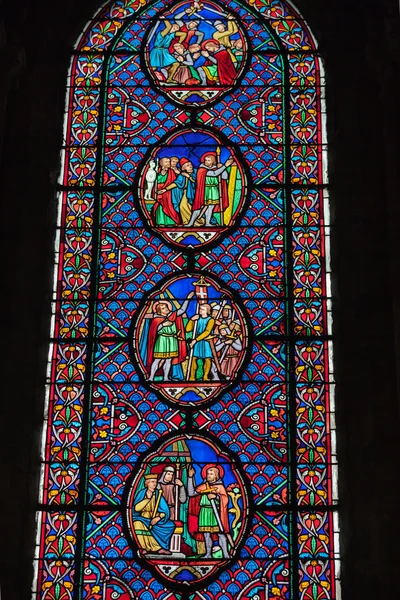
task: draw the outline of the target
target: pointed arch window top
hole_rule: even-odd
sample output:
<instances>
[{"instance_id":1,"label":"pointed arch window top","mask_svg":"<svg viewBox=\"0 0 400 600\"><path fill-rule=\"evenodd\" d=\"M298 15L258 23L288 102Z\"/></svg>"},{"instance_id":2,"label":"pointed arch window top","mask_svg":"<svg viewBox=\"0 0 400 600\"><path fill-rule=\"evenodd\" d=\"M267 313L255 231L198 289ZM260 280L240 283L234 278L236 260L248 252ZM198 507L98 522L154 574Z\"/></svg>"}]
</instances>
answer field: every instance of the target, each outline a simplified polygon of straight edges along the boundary
<instances>
[{"instance_id":1,"label":"pointed arch window top","mask_svg":"<svg viewBox=\"0 0 400 600\"><path fill-rule=\"evenodd\" d=\"M118 0L111 5L106 5L88 25L76 45L76 50L89 51L107 51L121 29L126 25L127 21L135 17L140 18L145 22L149 22L158 11L167 8L172 4L166 0L147 3L139 0L127 1ZM272 29L278 37L283 46L290 50L303 51L316 50L316 44L303 19L290 3L272 0L251 0L247 2L230 2L229 7L236 13L242 16L249 14L258 14L268 20Z\"/></svg>"}]
</instances>

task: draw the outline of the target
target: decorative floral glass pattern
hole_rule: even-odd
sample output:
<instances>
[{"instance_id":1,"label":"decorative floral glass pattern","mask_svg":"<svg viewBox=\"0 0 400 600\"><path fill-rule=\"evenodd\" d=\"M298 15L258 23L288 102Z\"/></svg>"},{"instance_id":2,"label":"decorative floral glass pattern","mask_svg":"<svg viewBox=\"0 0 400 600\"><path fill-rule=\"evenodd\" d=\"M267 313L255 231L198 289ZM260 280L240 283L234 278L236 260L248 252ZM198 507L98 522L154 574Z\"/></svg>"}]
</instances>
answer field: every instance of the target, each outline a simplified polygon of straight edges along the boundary
<instances>
[{"instance_id":1,"label":"decorative floral glass pattern","mask_svg":"<svg viewBox=\"0 0 400 600\"><path fill-rule=\"evenodd\" d=\"M119 599L161 600L336 599L338 595L338 545L335 438L330 312L329 233L323 75L317 46L304 21L290 3L277 0L217 1L116 0L103 7L85 29L76 47L69 76L62 170L60 178L52 341L49 358L34 596L48 600Z\"/></svg>"}]
</instances>

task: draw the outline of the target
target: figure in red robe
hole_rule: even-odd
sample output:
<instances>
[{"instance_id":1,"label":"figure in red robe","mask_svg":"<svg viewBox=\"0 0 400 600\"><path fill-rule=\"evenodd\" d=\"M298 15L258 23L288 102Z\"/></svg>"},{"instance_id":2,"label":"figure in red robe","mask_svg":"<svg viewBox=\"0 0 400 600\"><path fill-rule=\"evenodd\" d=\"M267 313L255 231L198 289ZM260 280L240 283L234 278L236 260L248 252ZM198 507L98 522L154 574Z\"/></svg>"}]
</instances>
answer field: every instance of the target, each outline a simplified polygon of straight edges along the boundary
<instances>
[{"instance_id":1,"label":"figure in red robe","mask_svg":"<svg viewBox=\"0 0 400 600\"><path fill-rule=\"evenodd\" d=\"M171 371L176 366L177 378L183 380L184 376L181 365L186 358L187 354L187 348L184 334L185 330L182 315L186 312L189 300L195 293L191 292L178 310L174 311L171 302L164 300L155 301L153 308L153 312L146 313L144 318L150 320L149 326L143 328L141 335L140 350L146 369L150 381L154 381L158 371L162 369L163 377L163 381L169 381L171 378Z\"/></svg>"},{"instance_id":2,"label":"figure in red robe","mask_svg":"<svg viewBox=\"0 0 400 600\"><path fill-rule=\"evenodd\" d=\"M215 40L207 40L202 43L202 55L208 59L203 67L201 67L205 73L208 81L212 84L218 83L223 86L230 86L235 82L237 74L231 55L227 49L223 45L219 45Z\"/></svg>"},{"instance_id":3,"label":"figure in red robe","mask_svg":"<svg viewBox=\"0 0 400 600\"><path fill-rule=\"evenodd\" d=\"M214 225L213 220L213 215L215 208L220 214L220 225L224 225L223 216L223 212L228 208L229 200L227 186L228 175L227 168L235 162L232 158L228 159L225 164L217 163L217 156L216 152L207 152L201 158L201 163L198 169L196 179L196 191L192 207L192 215L186 227L192 227L195 222L204 216L205 224L208 227Z\"/></svg>"}]
</instances>

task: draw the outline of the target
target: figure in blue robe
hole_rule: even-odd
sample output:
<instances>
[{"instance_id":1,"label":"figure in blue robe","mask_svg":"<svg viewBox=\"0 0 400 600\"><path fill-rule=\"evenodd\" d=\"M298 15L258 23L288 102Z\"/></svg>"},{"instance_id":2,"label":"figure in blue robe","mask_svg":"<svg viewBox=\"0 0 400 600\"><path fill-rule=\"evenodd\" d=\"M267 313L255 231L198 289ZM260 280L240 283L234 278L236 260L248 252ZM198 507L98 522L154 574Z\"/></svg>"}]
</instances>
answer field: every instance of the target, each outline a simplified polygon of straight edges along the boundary
<instances>
[{"instance_id":1,"label":"figure in blue robe","mask_svg":"<svg viewBox=\"0 0 400 600\"><path fill-rule=\"evenodd\" d=\"M133 527L139 546L144 550L146 554L159 554L168 555L172 553L169 549L171 539L175 529L175 525L170 518L170 511L161 489L157 489L157 476L149 474L145 476L145 488L137 492L134 498L132 508L132 519Z\"/></svg>"},{"instance_id":2,"label":"figure in blue robe","mask_svg":"<svg viewBox=\"0 0 400 600\"><path fill-rule=\"evenodd\" d=\"M175 186L171 190L172 199L172 203L176 211L180 213L180 207L183 196L185 191L185 194L189 205L192 205L195 193L195 173L194 171L190 178L184 176L183 174L179 174L173 184L171 184Z\"/></svg>"},{"instance_id":3,"label":"figure in blue robe","mask_svg":"<svg viewBox=\"0 0 400 600\"><path fill-rule=\"evenodd\" d=\"M186 225L190 219L192 211L192 206L195 195L196 187L196 172L192 162L186 158L181 158L179 164L181 171L175 180L169 187L171 190L171 200L175 209L180 215L183 224Z\"/></svg>"}]
</instances>

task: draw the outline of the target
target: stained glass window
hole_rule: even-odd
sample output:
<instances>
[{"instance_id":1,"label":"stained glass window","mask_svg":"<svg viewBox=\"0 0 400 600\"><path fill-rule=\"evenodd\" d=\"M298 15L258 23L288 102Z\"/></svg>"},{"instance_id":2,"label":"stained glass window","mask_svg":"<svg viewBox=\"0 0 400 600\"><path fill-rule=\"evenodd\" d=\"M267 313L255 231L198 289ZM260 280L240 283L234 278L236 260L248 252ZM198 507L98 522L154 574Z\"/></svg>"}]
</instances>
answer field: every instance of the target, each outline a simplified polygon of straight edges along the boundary
<instances>
[{"instance_id":1,"label":"stained glass window","mask_svg":"<svg viewBox=\"0 0 400 600\"><path fill-rule=\"evenodd\" d=\"M329 221L323 71L317 45L306 24L289 2L277 0L177 0L117 0L104 6L85 29L73 53L68 84L59 201L52 330L48 374L34 596L49 600L113 599L174 600L338 599L338 536L329 275Z\"/></svg>"}]
</instances>

